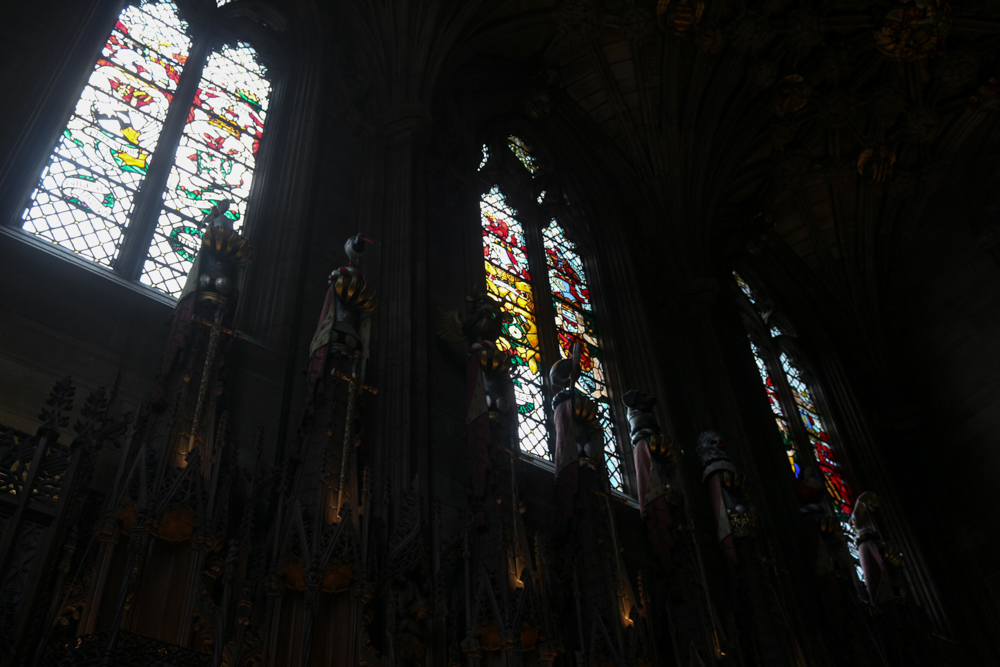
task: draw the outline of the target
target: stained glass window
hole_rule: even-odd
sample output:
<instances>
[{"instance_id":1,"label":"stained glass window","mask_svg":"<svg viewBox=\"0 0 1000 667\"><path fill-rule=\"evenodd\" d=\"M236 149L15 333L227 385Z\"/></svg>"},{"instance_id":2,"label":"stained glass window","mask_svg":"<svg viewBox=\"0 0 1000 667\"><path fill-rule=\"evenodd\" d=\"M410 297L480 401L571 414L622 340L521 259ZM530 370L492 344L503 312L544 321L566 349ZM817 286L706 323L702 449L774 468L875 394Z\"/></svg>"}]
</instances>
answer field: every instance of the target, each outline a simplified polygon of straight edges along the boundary
<instances>
[{"instance_id":1,"label":"stained glass window","mask_svg":"<svg viewBox=\"0 0 1000 667\"><path fill-rule=\"evenodd\" d=\"M271 86L249 45L226 46L210 55L204 67L187 66L193 41L173 2L142 1L138 6L128 6L121 12L23 215L23 229L106 267L127 273L134 269L117 265L124 241L131 235L147 236L150 227L129 224L138 201L160 196L166 184L165 206L153 235L148 259L142 269L142 282L170 295L178 295L198 244L199 224L216 199L232 200L231 218L242 221ZM168 111L174 104L190 108L183 135L161 136ZM147 181L150 165L165 159L173 163L167 183ZM177 97L181 77L202 77L193 100Z\"/></svg>"},{"instance_id":2,"label":"stained glass window","mask_svg":"<svg viewBox=\"0 0 1000 667\"><path fill-rule=\"evenodd\" d=\"M823 475L826 487L837 515L842 524L846 524L852 511L853 495L842 476L830 443L830 438L823 426L820 414L808 385L803 381L801 371L793 363L786 353L781 353L780 360L789 385L792 390L796 406L813 448L818 466Z\"/></svg>"},{"instance_id":3,"label":"stained glass window","mask_svg":"<svg viewBox=\"0 0 1000 667\"><path fill-rule=\"evenodd\" d=\"M544 404L536 317L523 228L498 188L495 186L481 198L481 215L483 227L484 252L488 291L502 304L502 308L512 316L498 342L499 346L511 355L512 372L519 415L519 434L522 449L541 458L549 458L546 434Z\"/></svg>"},{"instance_id":4,"label":"stained glass window","mask_svg":"<svg viewBox=\"0 0 1000 667\"><path fill-rule=\"evenodd\" d=\"M781 405L777 390L768 370L762 354L758 346L751 341L750 344L759 373L764 384L770 406L783 441L784 448L787 454L790 465L796 478L801 474L801 469L797 449L792 438L787 420Z\"/></svg>"},{"instance_id":5,"label":"stained glass window","mask_svg":"<svg viewBox=\"0 0 1000 667\"><path fill-rule=\"evenodd\" d=\"M747 282L737 273L734 272L734 277L737 284L740 289L750 302L756 307L758 300L754 292Z\"/></svg>"},{"instance_id":6,"label":"stained glass window","mask_svg":"<svg viewBox=\"0 0 1000 667\"><path fill-rule=\"evenodd\" d=\"M505 198L499 186L493 186L480 200L488 290L512 316L498 344L511 354L520 421L520 441L522 450L542 459L550 459L545 409L546 391L541 373L551 367L552 361L542 359L540 336L544 336L565 357L569 357L575 342L582 343L581 372L576 389L597 402L600 420L605 430L607 466L612 487L619 490L623 489L623 475L620 457L615 446L604 362L593 317L591 301L582 260L556 220L552 219L541 230L540 238L546 265L534 267L536 275L531 272L529 246L523 221ZM531 175L539 168L536 159L522 140L513 136L508 138L507 145L513 155ZM537 298L552 302L555 326L537 324ZM490 150L484 145L481 170L490 158ZM546 195L542 192L533 198L540 204ZM534 211L533 220L538 221L538 212Z\"/></svg>"},{"instance_id":7,"label":"stained glass window","mask_svg":"<svg viewBox=\"0 0 1000 667\"><path fill-rule=\"evenodd\" d=\"M598 415L605 432L605 439L608 444L605 448L606 461L612 486L620 489L623 485L620 458L614 446L614 438L604 366L593 319L589 293L582 260L576 251L575 245L568 239L556 220L552 220L543 232L548 278L555 314L555 323L560 353L568 359L576 342L581 342L581 373L577 383L577 389L594 400L598 406Z\"/></svg>"},{"instance_id":8,"label":"stained glass window","mask_svg":"<svg viewBox=\"0 0 1000 667\"><path fill-rule=\"evenodd\" d=\"M833 512L846 536L849 550L854 561L856 574L861 581L864 577L860 564L855 532L849 521L853 506L854 495L842 475L832 447L829 435L825 428L811 390L802 377L802 372L785 353L781 353L780 361L793 395L802 423L805 428L812 446L816 461L833 507Z\"/></svg>"},{"instance_id":9,"label":"stained glass window","mask_svg":"<svg viewBox=\"0 0 1000 667\"><path fill-rule=\"evenodd\" d=\"M784 445L794 475L798 478L802 472L802 466L813 466L813 457L823 480L833 513L848 538L848 547L855 561L856 570L861 578L857 550L849 520L853 504L853 494L842 474L827 430L811 389L805 381L801 370L781 348L775 339L786 334L780 326L765 323L761 317L757 333L768 340L766 350L751 340L750 346ZM734 273L737 285L757 313L761 315L757 294L742 277ZM787 392L786 406L794 405L801 421L802 429L793 426L788 420L781 398ZM794 432L809 440L813 455L804 454L796 446ZM781 368L778 381L772 378L768 365L769 359L774 369Z\"/></svg>"},{"instance_id":10,"label":"stained glass window","mask_svg":"<svg viewBox=\"0 0 1000 667\"><path fill-rule=\"evenodd\" d=\"M522 140L515 136L510 136L508 139L508 145L510 149L528 171L533 174L537 171L538 167L536 158L531 154L530 150Z\"/></svg>"},{"instance_id":11,"label":"stained glass window","mask_svg":"<svg viewBox=\"0 0 1000 667\"><path fill-rule=\"evenodd\" d=\"M123 10L107 41L48 164L44 170L25 215L23 229L62 246L75 253L110 267L117 255L122 236L157 143L164 120L186 62L190 42L172 4L144 3L141 8L130 6Z\"/></svg>"},{"instance_id":12,"label":"stained glass window","mask_svg":"<svg viewBox=\"0 0 1000 667\"><path fill-rule=\"evenodd\" d=\"M171 294L178 294L182 288L197 246L197 225L220 199L227 199L232 203L225 215L231 219L237 232L241 228L263 129L270 89L265 70L259 63L251 46L241 43L237 47L225 46L209 58L193 101L164 194L164 205L143 272L142 282Z\"/></svg>"}]
</instances>

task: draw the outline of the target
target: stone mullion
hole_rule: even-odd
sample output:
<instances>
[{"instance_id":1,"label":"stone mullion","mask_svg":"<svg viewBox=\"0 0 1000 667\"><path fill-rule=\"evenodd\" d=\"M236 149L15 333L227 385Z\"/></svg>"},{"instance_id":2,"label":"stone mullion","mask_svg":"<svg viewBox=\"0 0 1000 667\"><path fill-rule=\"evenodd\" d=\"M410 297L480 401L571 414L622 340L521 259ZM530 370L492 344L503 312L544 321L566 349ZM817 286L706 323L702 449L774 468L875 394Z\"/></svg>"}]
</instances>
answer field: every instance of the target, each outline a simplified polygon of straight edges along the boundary
<instances>
[{"instance_id":1,"label":"stone mullion","mask_svg":"<svg viewBox=\"0 0 1000 667\"><path fill-rule=\"evenodd\" d=\"M203 70L211 50L211 41L209 35L199 34L192 39L192 47L184 66L183 72L164 121L149 168L136 196L134 207L127 226L122 236L123 240L118 254L113 263L114 271L129 280L136 280L140 277L158 221L163 204L163 195L170 172L174 165L174 156L184 131L191 106L198 88Z\"/></svg>"},{"instance_id":2,"label":"stone mullion","mask_svg":"<svg viewBox=\"0 0 1000 667\"><path fill-rule=\"evenodd\" d=\"M779 404L785 416L785 420L790 432L790 436L796 446L800 461L800 469L808 466L812 467L820 481L824 481L825 477L818 467L815 451L808 432L803 424L797 403L794 397L794 392L788 380L780 360L780 348L773 339L768 341L767 345L764 351L764 360L774 387L779 399Z\"/></svg>"},{"instance_id":3,"label":"stone mullion","mask_svg":"<svg viewBox=\"0 0 1000 667\"><path fill-rule=\"evenodd\" d=\"M658 382L644 381L633 387L624 382L624 369L631 366L625 350L641 350L649 344L645 338L635 336L635 332L645 331L644 327L619 326L626 318L619 307L618 301L609 295L635 295L638 290L621 286L634 284L634 276L623 271L628 265L628 258L621 258L617 239L606 238L598 241L591 235L585 247L577 246L584 265L592 305L597 318L600 346L604 358L605 384L611 399L608 406L613 429L611 445L620 456L620 471L626 493L637 497L637 478L627 419L621 398L628 389L637 388L657 396L664 396ZM593 250L596 246L604 249L604 261L599 263L595 260ZM606 231L601 225L590 234ZM629 318L639 315L637 310L628 313ZM587 216L597 219L601 216ZM641 369L633 368L634 373Z\"/></svg>"},{"instance_id":4,"label":"stone mullion","mask_svg":"<svg viewBox=\"0 0 1000 667\"><path fill-rule=\"evenodd\" d=\"M322 145L315 138L321 134L324 88L327 83L323 76L323 54L310 51L302 58L302 68L278 78L271 100L271 111L258 160L260 174L255 174L251 203L247 218L253 228L248 231L261 257L248 266L245 291L236 318L237 326L278 349L288 349L286 381L289 388L294 382L303 351L295 346L302 297L300 285L323 276L306 276L308 262L303 261L309 235L307 222L313 197L316 156ZM291 409L292 391L285 391L283 411L286 415ZM319 41L318 36L310 35L310 40Z\"/></svg>"},{"instance_id":5,"label":"stone mullion","mask_svg":"<svg viewBox=\"0 0 1000 667\"><path fill-rule=\"evenodd\" d=\"M519 213L523 224L529 270L534 301L534 312L538 334L540 359L539 370L542 382L547 429L548 433L554 433L551 404L552 391L547 380L549 368L561 358L555 324L555 311L548 276L548 269L545 255L542 228L547 222L538 209L526 206L527 210ZM549 446L550 454L554 460L554 438L550 438Z\"/></svg>"}]
</instances>

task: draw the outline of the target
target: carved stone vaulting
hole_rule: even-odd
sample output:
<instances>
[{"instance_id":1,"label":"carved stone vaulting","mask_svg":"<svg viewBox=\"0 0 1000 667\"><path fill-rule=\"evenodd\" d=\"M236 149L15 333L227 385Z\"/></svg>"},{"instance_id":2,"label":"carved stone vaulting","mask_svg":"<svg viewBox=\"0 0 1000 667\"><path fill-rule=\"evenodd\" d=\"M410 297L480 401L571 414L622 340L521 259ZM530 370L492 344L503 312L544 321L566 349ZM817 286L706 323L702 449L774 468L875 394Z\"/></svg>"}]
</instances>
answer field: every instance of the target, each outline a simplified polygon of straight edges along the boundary
<instances>
[{"instance_id":1,"label":"carved stone vaulting","mask_svg":"<svg viewBox=\"0 0 1000 667\"><path fill-rule=\"evenodd\" d=\"M284 0L11 0L0 27L0 392L0 666L291 667L770 667L1000 664L1000 501L995 490L1000 464L1000 5L992 0Z\"/></svg>"}]
</instances>

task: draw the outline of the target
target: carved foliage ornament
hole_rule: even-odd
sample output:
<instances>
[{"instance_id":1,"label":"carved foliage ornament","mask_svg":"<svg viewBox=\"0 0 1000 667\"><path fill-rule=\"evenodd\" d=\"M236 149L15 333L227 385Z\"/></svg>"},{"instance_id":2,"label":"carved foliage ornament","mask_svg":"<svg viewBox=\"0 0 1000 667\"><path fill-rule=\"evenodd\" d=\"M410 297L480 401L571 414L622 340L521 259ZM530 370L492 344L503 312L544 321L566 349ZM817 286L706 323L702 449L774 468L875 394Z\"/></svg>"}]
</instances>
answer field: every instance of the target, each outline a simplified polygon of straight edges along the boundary
<instances>
[{"instance_id":1,"label":"carved foliage ornament","mask_svg":"<svg viewBox=\"0 0 1000 667\"><path fill-rule=\"evenodd\" d=\"M936 54L942 49L951 24L951 7L943 0L913 0L913 2L896 2L883 16L874 33L875 44L878 50L892 60L910 62L926 58Z\"/></svg>"},{"instance_id":2,"label":"carved foliage ornament","mask_svg":"<svg viewBox=\"0 0 1000 667\"><path fill-rule=\"evenodd\" d=\"M680 36L685 35L700 22L705 9L705 3L698 0L658 0L656 11L657 20L664 33Z\"/></svg>"},{"instance_id":3,"label":"carved foliage ornament","mask_svg":"<svg viewBox=\"0 0 1000 667\"><path fill-rule=\"evenodd\" d=\"M892 174L892 168L896 161L896 153L887 146L883 145L875 148L868 148L862 151L858 159L857 166L859 175L868 174L875 183L882 184L886 182Z\"/></svg>"}]
</instances>

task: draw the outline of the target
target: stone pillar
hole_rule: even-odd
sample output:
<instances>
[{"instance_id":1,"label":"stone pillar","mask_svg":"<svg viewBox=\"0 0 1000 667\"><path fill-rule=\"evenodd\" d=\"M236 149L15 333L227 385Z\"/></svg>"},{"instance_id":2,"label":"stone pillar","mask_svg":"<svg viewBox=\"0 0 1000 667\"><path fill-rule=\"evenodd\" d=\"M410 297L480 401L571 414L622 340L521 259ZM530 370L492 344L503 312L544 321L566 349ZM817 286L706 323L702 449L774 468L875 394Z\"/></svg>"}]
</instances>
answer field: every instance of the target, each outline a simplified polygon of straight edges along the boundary
<instances>
[{"instance_id":1,"label":"stone pillar","mask_svg":"<svg viewBox=\"0 0 1000 667\"><path fill-rule=\"evenodd\" d=\"M395 489L410 488L415 474L421 471L421 484L426 485L427 383L427 261L425 226L425 187L420 153L428 138L432 120L425 105L405 102L381 114L382 133L369 139L370 151L360 225L372 232L380 243L373 265L382 305L373 317L372 358L374 381L380 392L372 442L371 460L376 464L374 479L388 478ZM393 516L400 516L399 496L393 499Z\"/></svg>"}]
</instances>

